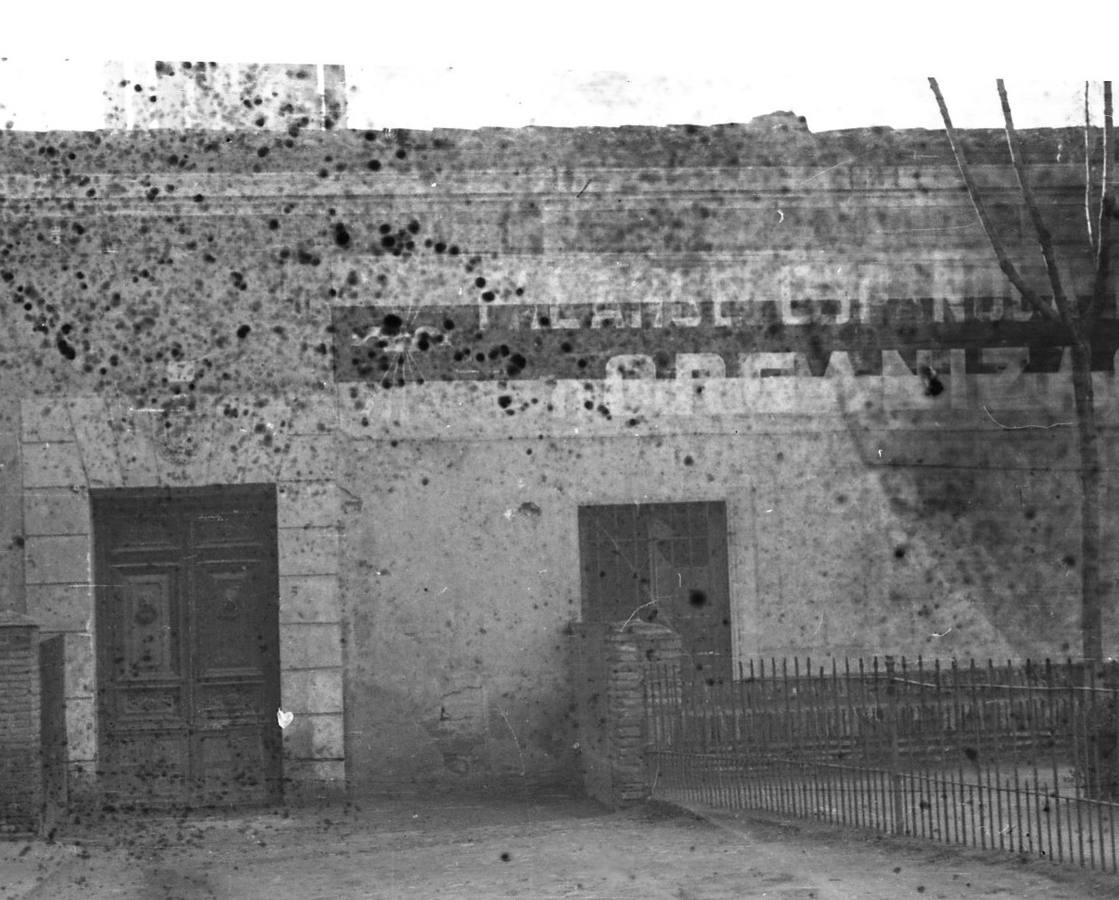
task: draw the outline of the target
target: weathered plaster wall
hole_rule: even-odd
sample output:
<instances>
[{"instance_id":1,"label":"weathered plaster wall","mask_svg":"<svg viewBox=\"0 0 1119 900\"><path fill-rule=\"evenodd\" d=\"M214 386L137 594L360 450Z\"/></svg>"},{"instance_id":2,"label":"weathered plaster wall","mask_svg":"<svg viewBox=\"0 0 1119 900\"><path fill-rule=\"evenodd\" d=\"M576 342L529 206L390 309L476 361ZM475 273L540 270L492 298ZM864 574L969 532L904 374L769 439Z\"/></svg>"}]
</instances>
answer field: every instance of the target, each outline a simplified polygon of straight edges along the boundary
<instances>
[{"instance_id":1,"label":"weathered plaster wall","mask_svg":"<svg viewBox=\"0 0 1119 900\"><path fill-rule=\"evenodd\" d=\"M741 401L734 416L685 407L696 382L673 383L647 408L630 398L643 423L620 427L600 411L610 389L576 383L514 390L515 404L501 406L502 388L421 387L401 390L381 409L376 392L342 405L343 556L353 563L342 579L347 624L347 757L351 784L378 786L406 783L453 785L517 775L504 750L516 750L536 776L572 768L571 642L564 637L567 623L581 614L577 511L581 504L726 500L733 644L739 658L788 655L1034 658L1074 656L1079 650L1078 519L1076 464L1068 428L1024 433L1001 427L982 411L952 408L948 390L937 405L921 397L919 383L907 380L913 403L847 414L836 397L860 395L872 379L834 378L806 382L803 407L816 403L817 416L794 415L796 386L788 385L782 412L760 413ZM765 380L725 379L720 386L757 397ZM595 397L592 410L575 403L558 413L564 391ZM989 376L970 377L969 389L981 389ZM828 411L818 390L821 385L833 391ZM1119 652L1119 641L1109 629L1106 647Z\"/></svg>"},{"instance_id":2,"label":"weathered plaster wall","mask_svg":"<svg viewBox=\"0 0 1119 900\"><path fill-rule=\"evenodd\" d=\"M351 783L404 787L411 781L500 780L527 773L533 779L553 777L570 762L571 740L565 716L570 699L567 624L578 616L578 571L570 507L557 501L546 472L551 454L541 447L480 442L476 445L408 441L396 444L347 440L341 455L347 466L340 483L344 500L344 556L352 562L343 581L343 601L348 627L348 758ZM540 466L520 464L527 451L540 453Z\"/></svg>"},{"instance_id":3,"label":"weathered plaster wall","mask_svg":"<svg viewBox=\"0 0 1119 900\"><path fill-rule=\"evenodd\" d=\"M9 520L7 606L26 606L48 633L66 632L72 764L90 767L96 749L88 488L254 482L278 485L283 699L297 719L284 738L288 776L386 789L564 778L574 771L570 622L580 611L576 510L582 502L727 500L734 644L738 654L1062 655L1076 650L1077 522L1068 383L1058 339L1038 335L998 278L939 135L783 133L756 128L309 134L298 124L284 133L0 135L0 397L11 397L0 423L3 492L23 499ZM1040 195L1062 251L1079 241L1082 162L1052 164L1059 135L1038 135L1028 143ZM971 153L1012 250L1036 276L1036 258L997 136L978 134ZM386 390L353 360L388 310L406 333ZM1100 416L1114 428L1118 395L1112 349L1095 359ZM342 307L374 308L361 331L338 330ZM183 464L158 451L165 430L190 445ZM411 326L434 315L442 357ZM1084 261L1069 255L1068 277L1083 280ZM931 365L940 390L914 369ZM1099 325L1114 336L1114 308Z\"/></svg>"}]
</instances>

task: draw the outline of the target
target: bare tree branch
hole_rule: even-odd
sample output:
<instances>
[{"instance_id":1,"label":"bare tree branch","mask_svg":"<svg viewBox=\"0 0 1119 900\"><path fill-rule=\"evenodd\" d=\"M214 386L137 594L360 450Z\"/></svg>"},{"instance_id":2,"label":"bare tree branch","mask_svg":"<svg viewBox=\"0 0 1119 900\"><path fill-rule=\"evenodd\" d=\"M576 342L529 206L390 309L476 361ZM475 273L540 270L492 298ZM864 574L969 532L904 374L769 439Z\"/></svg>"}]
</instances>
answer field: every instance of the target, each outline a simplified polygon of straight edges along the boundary
<instances>
[{"instance_id":1,"label":"bare tree branch","mask_svg":"<svg viewBox=\"0 0 1119 900\"><path fill-rule=\"evenodd\" d=\"M1098 223L1096 230L1097 241L1096 245L1095 276L1088 314L1094 315L1103 303L1103 297L1109 286L1109 274L1111 250L1111 222L1115 209L1115 197L1110 183L1112 162L1111 157L1114 152L1113 129L1112 85L1110 81L1105 81L1103 86L1104 102L1103 150L1101 168L1101 193Z\"/></svg>"},{"instance_id":2,"label":"bare tree branch","mask_svg":"<svg viewBox=\"0 0 1119 900\"><path fill-rule=\"evenodd\" d=\"M960 172L964 180L973 206L995 254L1000 268L1025 300L1046 319L1054 321L1064 319L1032 289L1025 282L1008 256L989 218L957 137L945 102L935 78L929 76L930 87L935 95L949 141Z\"/></svg>"},{"instance_id":3,"label":"bare tree branch","mask_svg":"<svg viewBox=\"0 0 1119 900\"><path fill-rule=\"evenodd\" d=\"M1053 248L1052 237L1042 218L1024 166L1019 139L1014 124L1004 81L1000 78L996 82L1002 108L1010 157L1020 186L1021 192L1037 236L1054 300L1062 320L1069 327L1078 316L1079 310L1070 304L1061 284Z\"/></svg>"},{"instance_id":4,"label":"bare tree branch","mask_svg":"<svg viewBox=\"0 0 1119 900\"><path fill-rule=\"evenodd\" d=\"M1091 197L1092 187L1091 140L1091 133L1089 99L1089 83L1086 79L1084 86L1084 123L1085 175L1085 214L1088 240L1090 249L1095 252L1096 248L1092 218L1092 201Z\"/></svg>"},{"instance_id":5,"label":"bare tree branch","mask_svg":"<svg viewBox=\"0 0 1119 900\"><path fill-rule=\"evenodd\" d=\"M1081 496L1081 634L1084 659L1095 660L1102 658L1101 508L1103 483L1099 434L1095 411L1092 364L1092 319L1100 308L1105 291L1109 289L1110 222L1115 210L1114 194L1108 184L1111 165L1113 120L1110 82L1104 82L1104 162L1098 225L1094 233L1096 261L1095 281L1090 299L1071 303L1061 288L1051 236L1043 223L1027 177L1003 81L997 80L1009 148L1021 190L1037 233L1053 293L1054 309L1024 284L994 232L952 126L947 108L935 78L929 78L956 161L1000 266L1025 300L1049 319L1060 318L1071 342L1073 399L1077 426ZM1091 194L1091 129L1086 87L1085 104L1085 136L1087 168L1086 211L1090 245L1093 241Z\"/></svg>"}]
</instances>

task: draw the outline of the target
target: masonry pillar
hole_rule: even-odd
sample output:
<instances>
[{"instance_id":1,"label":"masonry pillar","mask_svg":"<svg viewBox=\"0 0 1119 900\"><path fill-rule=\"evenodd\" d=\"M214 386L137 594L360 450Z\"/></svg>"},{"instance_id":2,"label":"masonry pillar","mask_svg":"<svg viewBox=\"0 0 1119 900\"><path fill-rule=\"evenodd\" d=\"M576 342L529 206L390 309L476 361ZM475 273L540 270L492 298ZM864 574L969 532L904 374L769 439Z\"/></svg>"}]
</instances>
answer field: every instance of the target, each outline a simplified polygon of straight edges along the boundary
<instances>
[{"instance_id":1,"label":"masonry pillar","mask_svg":"<svg viewBox=\"0 0 1119 900\"><path fill-rule=\"evenodd\" d=\"M578 645L577 659L576 698L579 720L579 746L586 792L589 796L615 807L647 798L649 791L649 781L645 755L647 732L644 689L646 667L653 662L670 662L681 658L680 636L666 627L638 620L621 627L615 624L581 623L572 626Z\"/></svg>"},{"instance_id":2,"label":"masonry pillar","mask_svg":"<svg viewBox=\"0 0 1119 900\"><path fill-rule=\"evenodd\" d=\"M0 401L0 615L5 610L26 612L24 580L24 539L20 442L21 430L19 401L12 397L2 397Z\"/></svg>"},{"instance_id":3,"label":"masonry pillar","mask_svg":"<svg viewBox=\"0 0 1119 900\"><path fill-rule=\"evenodd\" d=\"M0 610L0 830L8 832L34 831L38 829L41 806L40 712L38 645L38 630L33 620L20 613Z\"/></svg>"}]
</instances>

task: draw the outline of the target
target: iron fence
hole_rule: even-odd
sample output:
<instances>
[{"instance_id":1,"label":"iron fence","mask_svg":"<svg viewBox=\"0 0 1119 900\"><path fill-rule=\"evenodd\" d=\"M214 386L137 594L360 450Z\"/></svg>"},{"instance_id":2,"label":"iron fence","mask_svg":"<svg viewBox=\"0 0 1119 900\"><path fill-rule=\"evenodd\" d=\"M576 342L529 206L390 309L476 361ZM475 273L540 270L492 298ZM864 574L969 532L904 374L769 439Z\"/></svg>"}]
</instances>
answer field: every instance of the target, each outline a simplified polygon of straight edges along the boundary
<instances>
[{"instance_id":1,"label":"iron fence","mask_svg":"<svg viewBox=\"0 0 1119 900\"><path fill-rule=\"evenodd\" d=\"M735 679L716 680L688 661L648 663L645 681L647 756L652 793L655 798L722 807L764 810L970 846L1028 854L1113 872L1118 871L1116 816L1119 812L1119 666L1076 663L929 663L888 658L815 664L797 659L738 664Z\"/></svg>"}]
</instances>

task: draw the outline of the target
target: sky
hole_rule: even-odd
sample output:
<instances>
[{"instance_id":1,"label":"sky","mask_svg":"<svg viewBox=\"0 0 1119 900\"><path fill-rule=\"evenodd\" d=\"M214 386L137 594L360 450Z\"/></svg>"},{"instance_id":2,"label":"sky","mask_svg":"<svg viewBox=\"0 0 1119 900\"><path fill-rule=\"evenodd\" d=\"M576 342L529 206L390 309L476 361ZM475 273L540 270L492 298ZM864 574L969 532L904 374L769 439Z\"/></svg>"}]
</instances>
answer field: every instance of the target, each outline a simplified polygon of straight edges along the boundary
<instances>
[{"instance_id":1,"label":"sky","mask_svg":"<svg viewBox=\"0 0 1119 900\"><path fill-rule=\"evenodd\" d=\"M1057 12L976 12L984 3L943 0L919 7L873 0L843 4L789 1L759 10L746 0L662 3L577 0L547 4L498 0L444 0L318 4L292 1L198 0L173 8L130 0L101 0L97 3L23 4L6 19L0 45L0 124L21 130L98 129L105 122L103 67L110 59L151 66L156 59L231 62L340 63L347 69L350 128L411 128L543 125L708 124L743 121L781 109L804 116L812 131L875 125L939 128L941 123L926 77L937 75L958 127L1000 127L1002 117L993 79L1005 76L1019 127L1083 123L1083 82L1091 81L1094 113L1099 116L1100 54L1085 53L1083 33L1114 34L1119 17L1110 4L1063 2Z\"/></svg>"}]
</instances>

